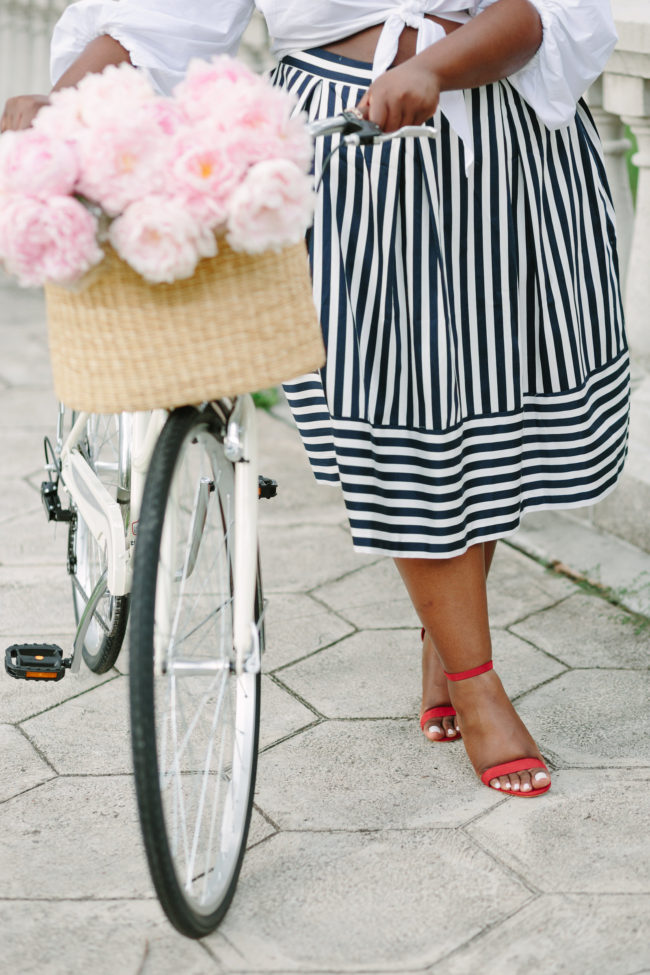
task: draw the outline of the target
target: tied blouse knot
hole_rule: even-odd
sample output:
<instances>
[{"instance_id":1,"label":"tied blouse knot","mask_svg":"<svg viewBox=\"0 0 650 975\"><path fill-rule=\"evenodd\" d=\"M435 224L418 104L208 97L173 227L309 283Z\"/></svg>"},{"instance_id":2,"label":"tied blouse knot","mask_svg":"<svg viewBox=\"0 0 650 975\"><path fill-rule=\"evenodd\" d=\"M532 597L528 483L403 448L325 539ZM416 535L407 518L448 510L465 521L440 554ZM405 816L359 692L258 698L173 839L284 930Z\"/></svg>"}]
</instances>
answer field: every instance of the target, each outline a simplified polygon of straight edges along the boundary
<instances>
[{"instance_id":1,"label":"tied blouse knot","mask_svg":"<svg viewBox=\"0 0 650 975\"><path fill-rule=\"evenodd\" d=\"M66 8L54 31L51 55L51 75L54 84L94 38L108 33L128 51L134 64L145 70L159 93L168 94L183 77L192 58L208 59L219 54L236 54L241 37L256 7L265 17L272 40L272 52L277 58L329 44L377 24L384 24L376 49L372 75L376 78L389 68L396 55L400 35L406 26L417 29L417 54L446 36L442 27L424 15L431 14L463 24L499 0L404 0L397 2L366 0L185 0L80 0ZM544 38L536 55L508 80L548 128L557 129L569 124L574 118L577 101L603 70L617 40L609 0L530 0L541 17ZM466 168L470 169L473 157L472 136L462 91L441 93L440 109L464 144Z\"/></svg>"}]
</instances>

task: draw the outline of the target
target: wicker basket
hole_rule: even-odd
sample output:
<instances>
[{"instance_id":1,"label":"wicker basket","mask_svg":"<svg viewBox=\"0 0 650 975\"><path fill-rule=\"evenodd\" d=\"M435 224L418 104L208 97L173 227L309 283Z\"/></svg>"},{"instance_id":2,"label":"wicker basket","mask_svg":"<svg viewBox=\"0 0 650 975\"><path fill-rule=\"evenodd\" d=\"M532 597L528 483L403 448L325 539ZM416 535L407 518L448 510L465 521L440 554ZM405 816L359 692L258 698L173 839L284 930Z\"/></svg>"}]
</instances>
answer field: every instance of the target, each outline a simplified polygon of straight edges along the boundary
<instances>
[{"instance_id":1,"label":"wicker basket","mask_svg":"<svg viewBox=\"0 0 650 975\"><path fill-rule=\"evenodd\" d=\"M201 262L192 278L171 284L149 285L109 248L106 258L80 291L53 286L46 287L50 346L56 394L63 403L78 410L101 413L176 407L268 387L321 367L325 357L313 301L304 244L256 256L236 253L222 240L218 256Z\"/></svg>"}]
</instances>

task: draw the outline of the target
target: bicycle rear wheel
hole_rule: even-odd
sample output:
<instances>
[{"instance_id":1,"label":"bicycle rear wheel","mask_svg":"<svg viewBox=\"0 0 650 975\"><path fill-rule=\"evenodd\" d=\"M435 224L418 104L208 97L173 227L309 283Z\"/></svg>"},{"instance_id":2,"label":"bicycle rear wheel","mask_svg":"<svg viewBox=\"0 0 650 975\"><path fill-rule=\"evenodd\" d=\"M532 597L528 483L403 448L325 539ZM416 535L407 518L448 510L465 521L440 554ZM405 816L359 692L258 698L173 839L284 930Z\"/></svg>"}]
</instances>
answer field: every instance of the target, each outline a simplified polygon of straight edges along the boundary
<instances>
[{"instance_id":1,"label":"bicycle rear wheel","mask_svg":"<svg viewBox=\"0 0 650 975\"><path fill-rule=\"evenodd\" d=\"M113 668L121 649L127 628L129 604L129 596L114 596L107 591L98 605L87 632L82 651L84 661L93 672L101 674ZM77 625L96 583L108 567L105 546L99 543L78 511L69 526L69 569L72 579L73 608ZM106 415L90 414L87 421L85 435L81 447L87 461L114 500L120 497L122 473L120 466L120 441L122 418L118 415ZM77 415L72 413L72 425Z\"/></svg>"},{"instance_id":2,"label":"bicycle rear wheel","mask_svg":"<svg viewBox=\"0 0 650 975\"><path fill-rule=\"evenodd\" d=\"M251 813L258 749L260 672L235 675L233 641L233 561L236 526L234 515L234 469L223 453L223 425L212 409L183 408L170 414L155 450L145 485L136 546L132 598L130 692L135 782L144 841L153 882L162 905L173 925L187 937L202 937L214 929L226 913L235 890L245 848ZM256 618L260 617L261 595L258 575Z\"/></svg>"}]
</instances>

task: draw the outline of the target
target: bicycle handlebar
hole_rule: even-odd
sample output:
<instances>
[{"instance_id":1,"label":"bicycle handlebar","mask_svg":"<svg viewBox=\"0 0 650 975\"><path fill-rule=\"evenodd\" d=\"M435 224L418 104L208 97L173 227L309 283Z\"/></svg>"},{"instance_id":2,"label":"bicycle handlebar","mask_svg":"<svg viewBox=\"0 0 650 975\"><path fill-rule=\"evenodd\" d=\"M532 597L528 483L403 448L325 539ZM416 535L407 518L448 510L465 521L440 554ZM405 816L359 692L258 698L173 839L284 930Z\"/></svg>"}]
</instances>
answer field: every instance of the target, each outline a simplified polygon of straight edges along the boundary
<instances>
[{"instance_id":1,"label":"bicycle handlebar","mask_svg":"<svg viewBox=\"0 0 650 975\"><path fill-rule=\"evenodd\" d=\"M314 121L308 124L309 131L313 138L323 137L334 134L340 134L342 143L353 146L379 144L395 139L406 137L414 138L418 137L433 138L437 135L437 130L431 126L404 126L394 132L386 133L378 125L363 118L357 110L352 109L343 112L339 115Z\"/></svg>"}]
</instances>

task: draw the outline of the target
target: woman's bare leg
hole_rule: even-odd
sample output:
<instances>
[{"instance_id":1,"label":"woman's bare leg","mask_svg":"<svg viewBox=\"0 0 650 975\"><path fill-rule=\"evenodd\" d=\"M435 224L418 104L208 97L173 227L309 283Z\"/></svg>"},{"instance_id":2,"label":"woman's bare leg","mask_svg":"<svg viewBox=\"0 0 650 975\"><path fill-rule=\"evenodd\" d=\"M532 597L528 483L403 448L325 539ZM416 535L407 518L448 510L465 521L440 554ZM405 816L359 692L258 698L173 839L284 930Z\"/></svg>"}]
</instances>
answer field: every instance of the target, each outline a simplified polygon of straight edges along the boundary
<instances>
[{"instance_id":1,"label":"woman's bare leg","mask_svg":"<svg viewBox=\"0 0 650 975\"><path fill-rule=\"evenodd\" d=\"M476 545L460 556L449 559L395 559L414 606L447 672L458 672L480 665L491 659L492 652L487 609L486 568L493 553L486 553L484 545ZM495 672L490 671L472 679L451 683L447 690L457 714L467 752L478 775L491 766L523 757L541 758L537 746L513 708ZM536 770L531 774L526 771L491 781L493 786L507 789L529 791L534 787L540 788L548 782L546 774Z\"/></svg>"},{"instance_id":2,"label":"woman's bare leg","mask_svg":"<svg viewBox=\"0 0 650 975\"><path fill-rule=\"evenodd\" d=\"M450 705L450 698L447 680L444 675L444 669L439 655L429 634L425 632L422 648L422 698L421 715L431 707ZM439 741L446 738L453 738L458 736L458 726L455 717L435 718L425 724L423 730L426 737L433 741ZM496 540L483 543L485 574L487 579L495 551Z\"/></svg>"}]
</instances>

